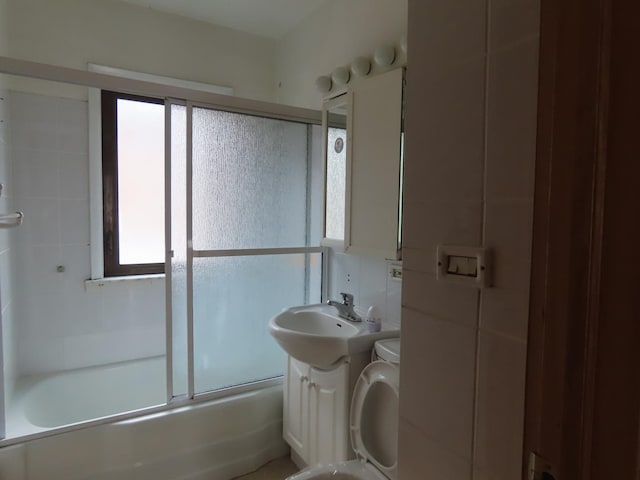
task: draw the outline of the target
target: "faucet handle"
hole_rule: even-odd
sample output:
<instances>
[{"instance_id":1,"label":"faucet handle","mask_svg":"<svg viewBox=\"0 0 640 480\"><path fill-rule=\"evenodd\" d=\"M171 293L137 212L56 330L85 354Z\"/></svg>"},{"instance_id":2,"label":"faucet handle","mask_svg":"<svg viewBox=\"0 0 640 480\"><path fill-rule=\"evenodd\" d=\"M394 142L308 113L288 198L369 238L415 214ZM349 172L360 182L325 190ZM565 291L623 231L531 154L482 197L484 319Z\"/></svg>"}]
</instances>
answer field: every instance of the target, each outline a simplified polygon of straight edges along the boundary
<instances>
[{"instance_id":1,"label":"faucet handle","mask_svg":"<svg viewBox=\"0 0 640 480\"><path fill-rule=\"evenodd\" d=\"M347 306L352 306L354 301L354 297L352 294L341 292L340 295L341 295L343 300L343 304Z\"/></svg>"}]
</instances>

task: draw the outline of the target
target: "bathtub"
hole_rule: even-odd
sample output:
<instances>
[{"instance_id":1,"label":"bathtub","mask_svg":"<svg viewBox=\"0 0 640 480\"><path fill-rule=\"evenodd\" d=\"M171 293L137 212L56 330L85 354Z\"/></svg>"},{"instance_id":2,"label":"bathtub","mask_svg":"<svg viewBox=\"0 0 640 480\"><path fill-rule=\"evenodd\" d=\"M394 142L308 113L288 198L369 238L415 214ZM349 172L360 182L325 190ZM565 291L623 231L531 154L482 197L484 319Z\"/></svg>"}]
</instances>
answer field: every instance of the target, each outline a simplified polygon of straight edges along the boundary
<instances>
[{"instance_id":1,"label":"bathtub","mask_svg":"<svg viewBox=\"0 0 640 480\"><path fill-rule=\"evenodd\" d=\"M225 480L251 471L270 460L287 454L289 450L282 438L282 386L278 385L113 422L97 424L82 428L37 438L44 433L61 426L164 403L164 356L121 364L85 369L26 379L16 386L15 400L9 407L7 418L7 436L28 435L37 437L21 443L5 440L0 450L0 479L23 480L171 480L175 479L204 480ZM116 384L136 378L134 382Z\"/></svg>"}]
</instances>

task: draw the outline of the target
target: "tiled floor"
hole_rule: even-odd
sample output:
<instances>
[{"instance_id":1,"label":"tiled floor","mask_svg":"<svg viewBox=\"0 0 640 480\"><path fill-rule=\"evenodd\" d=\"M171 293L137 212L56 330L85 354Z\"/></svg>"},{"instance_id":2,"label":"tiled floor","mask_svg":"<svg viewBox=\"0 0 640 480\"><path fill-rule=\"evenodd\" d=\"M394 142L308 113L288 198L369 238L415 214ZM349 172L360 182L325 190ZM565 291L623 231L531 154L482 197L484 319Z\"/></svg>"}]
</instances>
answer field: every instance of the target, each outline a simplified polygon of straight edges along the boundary
<instances>
[{"instance_id":1,"label":"tiled floor","mask_svg":"<svg viewBox=\"0 0 640 480\"><path fill-rule=\"evenodd\" d=\"M256 471L246 475L237 478L234 480L283 480L299 470L296 465L292 462L288 456L273 460Z\"/></svg>"}]
</instances>

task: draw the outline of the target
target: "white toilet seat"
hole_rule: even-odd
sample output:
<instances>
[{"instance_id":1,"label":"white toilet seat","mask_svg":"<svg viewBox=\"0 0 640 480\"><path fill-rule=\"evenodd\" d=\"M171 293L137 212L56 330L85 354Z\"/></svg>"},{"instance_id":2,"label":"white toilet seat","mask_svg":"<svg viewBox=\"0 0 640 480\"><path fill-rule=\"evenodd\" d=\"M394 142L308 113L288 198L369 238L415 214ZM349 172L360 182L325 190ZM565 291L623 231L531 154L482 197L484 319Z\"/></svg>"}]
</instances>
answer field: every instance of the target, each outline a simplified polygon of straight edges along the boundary
<instances>
[{"instance_id":1,"label":"white toilet seat","mask_svg":"<svg viewBox=\"0 0 640 480\"><path fill-rule=\"evenodd\" d=\"M368 365L362 372L355 386L351 405L350 420L351 444L358 458L371 463L390 480L395 480L397 476L397 414L383 415L376 411L382 408L383 412L398 412L397 404L399 396L399 367L384 361L377 361ZM381 431L394 433L381 435ZM381 430L372 430L378 426ZM389 402L396 403L390 407ZM381 405L381 401L387 404Z\"/></svg>"}]
</instances>

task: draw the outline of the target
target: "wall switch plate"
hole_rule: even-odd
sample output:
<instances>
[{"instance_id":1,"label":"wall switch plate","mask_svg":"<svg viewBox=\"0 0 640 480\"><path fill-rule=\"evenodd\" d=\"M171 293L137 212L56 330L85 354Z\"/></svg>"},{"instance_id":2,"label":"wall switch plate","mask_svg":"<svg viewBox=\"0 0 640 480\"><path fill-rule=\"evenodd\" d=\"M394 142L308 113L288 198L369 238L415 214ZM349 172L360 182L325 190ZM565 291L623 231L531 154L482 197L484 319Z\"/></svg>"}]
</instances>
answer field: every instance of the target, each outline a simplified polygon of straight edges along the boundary
<instances>
[{"instance_id":1,"label":"wall switch plate","mask_svg":"<svg viewBox=\"0 0 640 480\"><path fill-rule=\"evenodd\" d=\"M491 255L488 249L480 247L450 246L442 245L437 247L437 263L436 267L437 279L440 280L463 285L473 286L481 288L490 286L491 272Z\"/></svg>"},{"instance_id":2,"label":"wall switch plate","mask_svg":"<svg viewBox=\"0 0 640 480\"><path fill-rule=\"evenodd\" d=\"M391 280L401 281L402 279L402 264L399 262L390 262L388 265L388 275Z\"/></svg>"}]
</instances>

